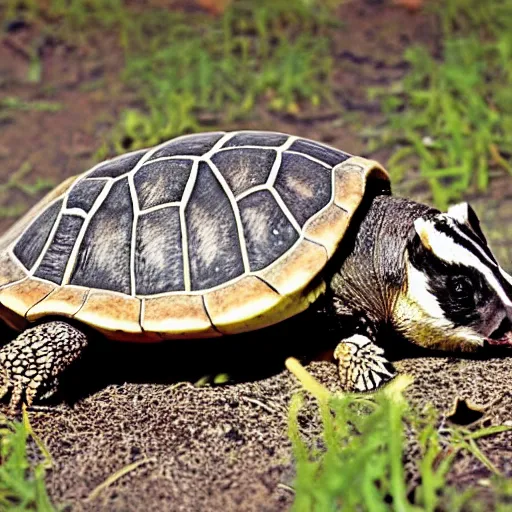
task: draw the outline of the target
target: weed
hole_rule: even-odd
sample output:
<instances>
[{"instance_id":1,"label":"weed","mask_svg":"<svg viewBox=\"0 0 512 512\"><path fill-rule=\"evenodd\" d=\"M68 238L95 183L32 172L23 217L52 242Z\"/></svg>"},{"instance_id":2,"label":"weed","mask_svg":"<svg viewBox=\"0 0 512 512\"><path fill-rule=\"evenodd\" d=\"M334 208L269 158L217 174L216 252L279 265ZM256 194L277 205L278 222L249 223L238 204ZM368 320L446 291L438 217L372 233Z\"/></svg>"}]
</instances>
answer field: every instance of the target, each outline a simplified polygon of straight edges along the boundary
<instances>
[{"instance_id":1,"label":"weed","mask_svg":"<svg viewBox=\"0 0 512 512\"><path fill-rule=\"evenodd\" d=\"M154 7L145 10L119 0L47 0L38 5L9 0L11 16L23 4L32 17L44 17L52 36L83 40L92 28L117 32L124 55L125 68L122 75L127 85L139 99L138 104L124 113L113 133L115 152L148 146L180 134L199 130L207 116L209 125L229 122L252 114L256 102L263 101L270 109L296 113L307 103L314 106L324 102L335 103L331 95L332 53L329 35L332 27L336 26L330 14L337 3L332 0L303 0L292 2L285 0L234 0L220 16L213 17L204 13L194 13ZM37 67L35 62L32 79L37 79Z\"/></svg>"},{"instance_id":2,"label":"weed","mask_svg":"<svg viewBox=\"0 0 512 512\"><path fill-rule=\"evenodd\" d=\"M237 0L227 9L221 18L214 20L206 15L193 15L176 12L152 12L140 15L135 23L127 19L127 35L125 39L126 65L124 77L128 85L138 92L144 108L126 112L116 132L117 150L121 150L118 143L129 141L132 148L144 147L183 133L196 131L200 128L202 113L210 113L218 123L240 118L252 112L257 101L263 98L271 109L297 112L301 101L308 101L314 105L330 100L328 84L331 78L332 63L328 39L320 19L324 20L325 9L315 9L303 2L288 3L283 0L266 0L259 3Z\"/></svg>"},{"instance_id":3,"label":"weed","mask_svg":"<svg viewBox=\"0 0 512 512\"><path fill-rule=\"evenodd\" d=\"M109 27L117 24L123 13L123 0L7 0L5 10L5 20L16 19L19 15L30 22L36 22L43 18L49 21L65 19L65 23L59 27L59 35L72 38L74 32L76 36L78 30L91 26Z\"/></svg>"},{"instance_id":4,"label":"weed","mask_svg":"<svg viewBox=\"0 0 512 512\"><path fill-rule=\"evenodd\" d=\"M4 417L0 416L0 510L21 512L30 511L51 512L55 511L46 492L44 480L46 471L51 465L51 458L42 443L33 432L28 421L28 416L24 410L23 422L17 422L11 421ZM42 461L33 466L29 463L28 446L31 442L37 450L37 458Z\"/></svg>"},{"instance_id":5,"label":"weed","mask_svg":"<svg viewBox=\"0 0 512 512\"><path fill-rule=\"evenodd\" d=\"M389 89L370 89L370 95L382 98L382 107L388 118L388 123L373 143L371 149L381 144L399 145L388 163L394 177L399 180L405 178L407 167L417 164L422 178L429 183L435 204L444 209L450 201L459 199L468 189L486 190L491 169L500 168L512 174L507 158L512 154L512 60L512 4L498 0L482 3L477 0L450 0L436 10L443 28L443 59L439 61L424 47L418 46L407 49L404 55L411 69L402 81Z\"/></svg>"},{"instance_id":6,"label":"weed","mask_svg":"<svg viewBox=\"0 0 512 512\"><path fill-rule=\"evenodd\" d=\"M41 101L26 101L14 96L9 96L0 100L0 113L2 109L9 110L35 111L46 112L55 112L59 111L63 108L61 104L55 102Z\"/></svg>"},{"instance_id":7,"label":"weed","mask_svg":"<svg viewBox=\"0 0 512 512\"><path fill-rule=\"evenodd\" d=\"M300 394L293 397L290 408L289 434L294 448L296 467L294 512L344 510L426 512L441 510L477 510L485 504L477 498L477 489L471 489L462 493L447 484L446 478L453 461L461 450L467 450L480 460L495 475L489 482L494 491L496 510L504 510L512 482L502 477L476 445L476 439L512 429L508 427L493 427L472 431L456 427L439 428L439 418L434 409L428 408L420 414L411 408L404 397L404 391L411 381L404 375L373 396L352 395L332 395L318 383L312 384L299 374L304 386L317 397L324 430L319 438L304 438L299 427L299 417L303 402ZM420 455L414 469L410 463L404 464L404 447L408 444L419 448ZM415 471L419 483L412 488L409 478Z\"/></svg>"}]
</instances>

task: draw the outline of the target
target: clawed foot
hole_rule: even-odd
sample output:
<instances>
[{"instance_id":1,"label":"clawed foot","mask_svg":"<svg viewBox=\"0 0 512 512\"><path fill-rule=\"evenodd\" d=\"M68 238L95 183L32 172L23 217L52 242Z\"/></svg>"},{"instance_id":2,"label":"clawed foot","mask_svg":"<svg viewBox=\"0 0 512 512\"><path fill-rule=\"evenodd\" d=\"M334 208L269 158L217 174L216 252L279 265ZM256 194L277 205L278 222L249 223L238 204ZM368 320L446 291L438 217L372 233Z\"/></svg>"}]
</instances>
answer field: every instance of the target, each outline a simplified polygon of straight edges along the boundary
<instances>
[{"instance_id":1,"label":"clawed foot","mask_svg":"<svg viewBox=\"0 0 512 512\"><path fill-rule=\"evenodd\" d=\"M366 392L374 390L392 379L396 374L391 364L383 355L385 351L373 343L370 339L365 336L359 335L354 335L339 343L334 352L334 356L338 361L340 378L343 388L348 391Z\"/></svg>"},{"instance_id":2,"label":"clawed foot","mask_svg":"<svg viewBox=\"0 0 512 512\"><path fill-rule=\"evenodd\" d=\"M36 397L48 397L56 390L58 377L72 362L78 358L87 343L85 335L65 322L51 322L27 330L0 350L0 399L11 392L9 403L9 413L15 413L23 402L30 406Z\"/></svg>"}]
</instances>

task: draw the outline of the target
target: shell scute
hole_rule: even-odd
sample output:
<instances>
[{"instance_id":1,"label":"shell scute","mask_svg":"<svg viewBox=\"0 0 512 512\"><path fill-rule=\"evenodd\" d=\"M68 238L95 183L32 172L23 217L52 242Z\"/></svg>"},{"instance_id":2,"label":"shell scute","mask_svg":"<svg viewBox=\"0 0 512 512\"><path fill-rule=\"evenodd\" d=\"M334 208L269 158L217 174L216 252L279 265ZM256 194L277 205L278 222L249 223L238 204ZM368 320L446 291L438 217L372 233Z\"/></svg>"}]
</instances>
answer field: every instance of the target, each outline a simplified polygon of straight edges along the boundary
<instances>
[{"instance_id":1,"label":"shell scute","mask_svg":"<svg viewBox=\"0 0 512 512\"><path fill-rule=\"evenodd\" d=\"M32 307L51 293L56 287L54 284L28 278L24 280L13 284L4 288L0 289L0 303L7 307L19 316L23 318Z\"/></svg>"},{"instance_id":2,"label":"shell scute","mask_svg":"<svg viewBox=\"0 0 512 512\"><path fill-rule=\"evenodd\" d=\"M58 310L60 315L70 318L74 317L83 305L88 293L88 289L69 286L65 286L56 288L42 300L29 309L26 315L27 320L31 321L35 321L46 316L54 314Z\"/></svg>"},{"instance_id":3,"label":"shell scute","mask_svg":"<svg viewBox=\"0 0 512 512\"><path fill-rule=\"evenodd\" d=\"M71 215L62 215L56 230L50 244L47 248L41 261L34 273L35 276L45 280L50 281L56 284L61 284L67 267L68 261L84 221L82 217Z\"/></svg>"},{"instance_id":4,"label":"shell scute","mask_svg":"<svg viewBox=\"0 0 512 512\"><path fill-rule=\"evenodd\" d=\"M332 203L316 217L305 225L305 236L310 240L322 245L326 250L329 258L334 254L340 242L340 238L339 233L344 233L348 227L351 217L349 213Z\"/></svg>"},{"instance_id":5,"label":"shell scute","mask_svg":"<svg viewBox=\"0 0 512 512\"><path fill-rule=\"evenodd\" d=\"M142 328L139 321L141 313L141 301L137 298L99 291L90 291L83 305L74 316L74 318L103 332L107 337L127 340L139 338L142 332Z\"/></svg>"},{"instance_id":6,"label":"shell scute","mask_svg":"<svg viewBox=\"0 0 512 512\"><path fill-rule=\"evenodd\" d=\"M162 338L197 337L211 337L220 336L219 332L215 330L211 323L207 313L205 309L202 297L197 295L170 295L164 297L144 299L144 305L141 323L143 328L146 333L154 333L159 334Z\"/></svg>"},{"instance_id":7,"label":"shell scute","mask_svg":"<svg viewBox=\"0 0 512 512\"><path fill-rule=\"evenodd\" d=\"M140 216L137 223L135 254L135 278L136 294L141 296L154 295L169 292L185 290L182 244L183 243L180 222L180 213L178 207L167 207Z\"/></svg>"},{"instance_id":8,"label":"shell scute","mask_svg":"<svg viewBox=\"0 0 512 512\"><path fill-rule=\"evenodd\" d=\"M116 157L97 166L88 173L87 178L116 178L128 173L134 168L143 156L147 153L147 149L137 151Z\"/></svg>"},{"instance_id":9,"label":"shell scute","mask_svg":"<svg viewBox=\"0 0 512 512\"><path fill-rule=\"evenodd\" d=\"M246 131L235 133L223 146L224 148L231 147L248 146L271 147L278 147L286 143L286 142L290 137L289 135L277 132Z\"/></svg>"},{"instance_id":10,"label":"shell scute","mask_svg":"<svg viewBox=\"0 0 512 512\"><path fill-rule=\"evenodd\" d=\"M334 168L335 180L334 203L341 208L348 212L353 213L359 204L364 194L368 177L369 178L383 181L387 183L389 180L389 176L382 166L377 162L359 157L353 157Z\"/></svg>"},{"instance_id":11,"label":"shell scute","mask_svg":"<svg viewBox=\"0 0 512 512\"><path fill-rule=\"evenodd\" d=\"M0 253L0 288L11 283L21 280L25 278L27 274L10 256L7 252Z\"/></svg>"},{"instance_id":12,"label":"shell scute","mask_svg":"<svg viewBox=\"0 0 512 512\"><path fill-rule=\"evenodd\" d=\"M328 204L332 195L332 174L331 169L300 155L284 152L282 164L276 177L275 188L301 227L312 217Z\"/></svg>"},{"instance_id":13,"label":"shell scute","mask_svg":"<svg viewBox=\"0 0 512 512\"><path fill-rule=\"evenodd\" d=\"M225 134L224 132L208 132L205 133L181 136L172 140L167 143L160 146L152 155L152 159L182 155L201 156L211 150L215 145Z\"/></svg>"},{"instance_id":14,"label":"shell scute","mask_svg":"<svg viewBox=\"0 0 512 512\"><path fill-rule=\"evenodd\" d=\"M134 183L140 207L142 211L169 203L181 201L193 167L193 161L185 159L174 159L176 160L150 161L142 166L134 175Z\"/></svg>"},{"instance_id":15,"label":"shell scute","mask_svg":"<svg viewBox=\"0 0 512 512\"><path fill-rule=\"evenodd\" d=\"M262 190L251 193L238 201L246 246L251 271L257 271L267 267L290 249L299 238L300 234L280 208L275 198L269 190Z\"/></svg>"},{"instance_id":16,"label":"shell scute","mask_svg":"<svg viewBox=\"0 0 512 512\"><path fill-rule=\"evenodd\" d=\"M107 183L107 180L92 180L82 179L73 186L66 199L66 208L71 209L79 209L86 213L90 211L99 196Z\"/></svg>"},{"instance_id":17,"label":"shell scute","mask_svg":"<svg viewBox=\"0 0 512 512\"><path fill-rule=\"evenodd\" d=\"M265 184L269 177L275 161L277 157L277 151L270 149L242 148L237 150L236 148L218 152L210 158L224 178L235 196L237 196L256 186Z\"/></svg>"},{"instance_id":18,"label":"shell scute","mask_svg":"<svg viewBox=\"0 0 512 512\"><path fill-rule=\"evenodd\" d=\"M127 294L131 294L131 246L134 212L127 178L123 178L113 184L107 196L91 220L84 234L70 281L74 285L115 291Z\"/></svg>"},{"instance_id":19,"label":"shell scute","mask_svg":"<svg viewBox=\"0 0 512 512\"><path fill-rule=\"evenodd\" d=\"M190 272L191 290L203 290L223 284L243 274L245 270L243 260L239 230L233 209L233 205L212 170L205 162L201 162L198 169L197 179L185 212L188 237L188 256L190 264Z\"/></svg>"},{"instance_id":20,"label":"shell scute","mask_svg":"<svg viewBox=\"0 0 512 512\"><path fill-rule=\"evenodd\" d=\"M273 324L272 312L282 301L282 297L262 280L254 276L246 276L232 285L229 289L223 288L205 294L205 306L211 321L219 331L225 334L233 334L264 327Z\"/></svg>"},{"instance_id":21,"label":"shell scute","mask_svg":"<svg viewBox=\"0 0 512 512\"><path fill-rule=\"evenodd\" d=\"M264 270L260 271L257 275L270 285L282 296L293 296L301 291L311 281L313 277L318 275L327 262L327 253L324 247L308 240L303 240L298 244L275 264Z\"/></svg>"},{"instance_id":22,"label":"shell scute","mask_svg":"<svg viewBox=\"0 0 512 512\"><path fill-rule=\"evenodd\" d=\"M48 206L39 216L35 218L33 222L25 231L14 247L13 252L16 257L23 265L28 270L32 269L41 255L56 221L63 204L63 200L59 199Z\"/></svg>"},{"instance_id":23,"label":"shell scute","mask_svg":"<svg viewBox=\"0 0 512 512\"><path fill-rule=\"evenodd\" d=\"M306 139L298 139L291 144L289 151L299 152L303 154L306 154L319 160L327 164L332 167L348 159L351 155L320 143Z\"/></svg>"}]
</instances>

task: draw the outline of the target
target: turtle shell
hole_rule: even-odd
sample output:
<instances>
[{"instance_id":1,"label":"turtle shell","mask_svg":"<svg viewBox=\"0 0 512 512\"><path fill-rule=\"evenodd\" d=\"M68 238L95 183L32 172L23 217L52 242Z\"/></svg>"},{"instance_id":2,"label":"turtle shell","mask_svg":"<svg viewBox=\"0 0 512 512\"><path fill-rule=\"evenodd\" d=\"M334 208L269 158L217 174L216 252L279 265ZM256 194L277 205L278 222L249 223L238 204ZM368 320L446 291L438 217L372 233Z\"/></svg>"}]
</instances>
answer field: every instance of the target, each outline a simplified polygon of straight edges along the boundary
<instances>
[{"instance_id":1,"label":"turtle shell","mask_svg":"<svg viewBox=\"0 0 512 512\"><path fill-rule=\"evenodd\" d=\"M306 139L275 132L212 132L179 137L156 147L127 154L102 163L62 184L25 215L0 241L0 315L13 326L55 316L72 318L96 328L113 339L148 341L186 337L210 337L253 330L279 322L306 309L325 289L321 271L337 248L363 196L369 179L380 180L386 190L389 177L379 164Z\"/></svg>"}]
</instances>

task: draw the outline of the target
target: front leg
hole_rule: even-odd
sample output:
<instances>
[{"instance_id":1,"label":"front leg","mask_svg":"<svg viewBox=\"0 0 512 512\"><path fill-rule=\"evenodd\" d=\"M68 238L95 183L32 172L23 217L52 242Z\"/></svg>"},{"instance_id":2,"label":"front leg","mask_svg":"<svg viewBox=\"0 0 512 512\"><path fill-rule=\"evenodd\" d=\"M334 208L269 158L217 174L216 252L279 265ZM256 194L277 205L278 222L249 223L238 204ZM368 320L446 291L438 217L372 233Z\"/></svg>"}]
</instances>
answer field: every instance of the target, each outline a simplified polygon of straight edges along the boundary
<instances>
[{"instance_id":1,"label":"front leg","mask_svg":"<svg viewBox=\"0 0 512 512\"><path fill-rule=\"evenodd\" d=\"M53 321L28 329L15 339L0 350L0 400L11 390L10 407L11 412L15 412L24 398L28 406L37 397L42 396L46 397L51 395L56 388L60 374L74 361L80 356L83 350L87 345L87 338L82 332L69 324L61 321Z\"/></svg>"},{"instance_id":2,"label":"front leg","mask_svg":"<svg viewBox=\"0 0 512 512\"><path fill-rule=\"evenodd\" d=\"M384 350L378 346L368 337L359 334L355 334L350 337L343 340L338 344L334 352L334 358L338 361L339 373L342 386L346 391L357 392L362 392L373 391L393 378L397 374L390 362L383 356Z\"/></svg>"},{"instance_id":3,"label":"front leg","mask_svg":"<svg viewBox=\"0 0 512 512\"><path fill-rule=\"evenodd\" d=\"M355 392L373 391L393 378L396 374L392 365L384 356L384 350L376 344L379 329L374 321L370 320L363 312L357 312L347 307L337 299L334 303L338 321L338 328L348 334L337 346L334 352L334 357L338 362L339 373L342 386L346 391Z\"/></svg>"}]
</instances>

